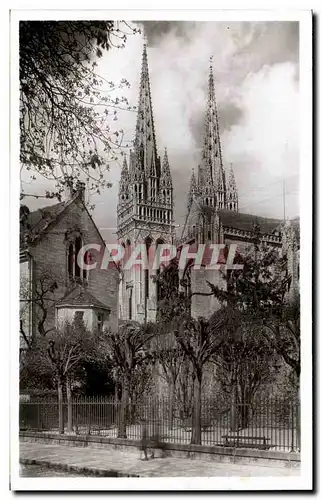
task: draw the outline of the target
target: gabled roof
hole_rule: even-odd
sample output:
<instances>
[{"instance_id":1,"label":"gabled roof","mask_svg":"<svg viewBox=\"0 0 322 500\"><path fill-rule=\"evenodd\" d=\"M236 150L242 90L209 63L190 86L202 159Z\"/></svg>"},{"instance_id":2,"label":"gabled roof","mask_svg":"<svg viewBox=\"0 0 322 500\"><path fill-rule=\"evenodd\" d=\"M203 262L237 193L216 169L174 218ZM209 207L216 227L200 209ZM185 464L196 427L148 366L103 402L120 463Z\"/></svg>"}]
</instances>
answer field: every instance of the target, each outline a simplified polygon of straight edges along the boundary
<instances>
[{"instance_id":1,"label":"gabled roof","mask_svg":"<svg viewBox=\"0 0 322 500\"><path fill-rule=\"evenodd\" d=\"M108 307L90 293L87 290L80 286L76 286L73 290L68 292L63 298L58 301L55 305L56 308L73 307L91 308L95 308L104 309L110 311L110 308Z\"/></svg>"},{"instance_id":2,"label":"gabled roof","mask_svg":"<svg viewBox=\"0 0 322 500\"><path fill-rule=\"evenodd\" d=\"M105 242L85 204L79 197L77 192L73 197L66 201L49 206L44 207L28 214L25 220L24 224L20 223L20 248L23 249L27 247L29 243L36 239L44 233L48 226L57 221L60 214L62 214L66 208L77 200L81 201L83 206L91 220L102 242L105 247Z\"/></svg>"},{"instance_id":3,"label":"gabled roof","mask_svg":"<svg viewBox=\"0 0 322 500\"><path fill-rule=\"evenodd\" d=\"M35 238L43 233L48 226L50 224L56 220L59 214L63 212L66 207L69 203L61 202L56 204L49 206L44 207L35 211L29 213L26 217L23 223L20 223L20 242L21 248L26 247L27 245L26 236L30 242Z\"/></svg>"}]
</instances>

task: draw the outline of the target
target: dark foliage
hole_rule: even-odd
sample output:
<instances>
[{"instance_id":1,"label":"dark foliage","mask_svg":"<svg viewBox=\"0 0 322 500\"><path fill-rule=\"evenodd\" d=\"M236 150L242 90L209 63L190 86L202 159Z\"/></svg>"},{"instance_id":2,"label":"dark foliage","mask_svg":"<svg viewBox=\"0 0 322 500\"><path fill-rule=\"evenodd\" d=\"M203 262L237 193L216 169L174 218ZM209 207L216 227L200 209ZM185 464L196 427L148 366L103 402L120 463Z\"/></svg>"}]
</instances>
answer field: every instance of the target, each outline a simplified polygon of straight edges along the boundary
<instances>
[{"instance_id":1,"label":"dark foliage","mask_svg":"<svg viewBox=\"0 0 322 500\"><path fill-rule=\"evenodd\" d=\"M110 98L110 91L130 85L124 78L118 85L106 81L107 93L101 96L100 88L104 80L96 74L95 69L97 65L95 59L100 57L113 46L119 48L124 46L127 36L137 31L124 22L102 21L21 21L19 29L20 56L20 158L22 167L30 171L32 180L38 174L55 181L54 190L46 192L46 196L60 198L66 182L80 178L87 183L88 187L99 192L101 187L110 186L103 174L109 167L109 161L116 159L121 151L123 134L121 130L114 130L112 125L117 118L117 107L128 109L128 104L125 98Z\"/></svg>"}]
</instances>

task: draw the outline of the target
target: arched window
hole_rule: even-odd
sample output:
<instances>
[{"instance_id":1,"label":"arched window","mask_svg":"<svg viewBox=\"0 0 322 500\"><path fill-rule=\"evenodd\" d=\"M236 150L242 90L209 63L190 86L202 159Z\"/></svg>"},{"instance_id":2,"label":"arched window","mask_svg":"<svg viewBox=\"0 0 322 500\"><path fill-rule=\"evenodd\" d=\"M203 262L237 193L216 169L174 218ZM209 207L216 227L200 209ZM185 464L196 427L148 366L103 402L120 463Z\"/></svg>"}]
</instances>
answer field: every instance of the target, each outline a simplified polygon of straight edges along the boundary
<instances>
[{"instance_id":1,"label":"arched window","mask_svg":"<svg viewBox=\"0 0 322 500\"><path fill-rule=\"evenodd\" d=\"M89 251L86 251L84 255L84 263L88 265L91 263L91 255ZM82 271L83 277L83 278L85 281L88 277L88 273L90 272L86 269L84 267Z\"/></svg>"},{"instance_id":2,"label":"arched window","mask_svg":"<svg viewBox=\"0 0 322 500\"><path fill-rule=\"evenodd\" d=\"M79 266L77 261L78 259L78 255L82 247L82 240L80 236L77 236L75 240L75 276L76 278L80 278L81 276L81 270Z\"/></svg>"},{"instance_id":3,"label":"arched window","mask_svg":"<svg viewBox=\"0 0 322 500\"><path fill-rule=\"evenodd\" d=\"M74 240L69 241L67 253L67 265L68 277L73 280L73 279L84 280L88 279L88 270L79 265L77 261L79 253L83 246L83 241L81 236L76 236ZM90 252L85 252L83 259L84 264L90 264L91 260Z\"/></svg>"}]
</instances>

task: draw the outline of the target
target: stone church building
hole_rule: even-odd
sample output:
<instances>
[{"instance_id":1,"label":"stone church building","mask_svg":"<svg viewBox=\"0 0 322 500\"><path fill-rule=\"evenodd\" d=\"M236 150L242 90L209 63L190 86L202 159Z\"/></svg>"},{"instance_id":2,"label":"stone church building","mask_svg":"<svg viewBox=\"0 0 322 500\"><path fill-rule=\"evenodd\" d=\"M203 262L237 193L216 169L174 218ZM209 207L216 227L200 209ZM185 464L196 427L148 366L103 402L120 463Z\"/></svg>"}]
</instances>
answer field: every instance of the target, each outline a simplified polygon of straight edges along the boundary
<instances>
[{"instance_id":1,"label":"stone church building","mask_svg":"<svg viewBox=\"0 0 322 500\"><path fill-rule=\"evenodd\" d=\"M178 240L175 229L173 188L171 173L171 160L166 149L161 158L158 153L156 141L146 46L144 44L136 126L133 149L123 164L119 186L117 213L117 235L119 244L123 246L125 255L140 244L146 251L160 244L176 245L180 253L184 245L215 243L227 245L236 244L240 255L252 241L254 224L259 225L262 239L287 254L289 273L293 276L290 295L298 293L299 283L299 224L297 220L286 224L281 220L265 218L239 212L238 192L232 168L225 169L223 164L213 71L210 65L203 148L199 166L191 174L190 190L187 194L187 212L181 236ZM84 202L84 185L79 182L77 186L69 186L62 202L30 213L26 206L21 206L20 219L21 311L20 328L23 348L25 342L22 333L30 340L40 331L49 332L60 322L80 316L91 330L107 328L116 331L119 320L152 321L156 319L158 300L157 285L154 278L159 269L143 269L142 266L97 268L86 271L77 264L77 255L85 244L106 246ZM188 278L191 291L209 291L206 281L224 285L221 271L208 270L202 265L198 271L187 266L180 276ZM213 297L194 296L191 306L192 316L208 316L218 305Z\"/></svg>"},{"instance_id":2,"label":"stone church building","mask_svg":"<svg viewBox=\"0 0 322 500\"><path fill-rule=\"evenodd\" d=\"M176 237L175 228L171 171L168 155L166 149L162 159L158 156L155 134L146 46L144 45L142 63L137 120L134 143L134 149L130 153L129 164L124 160L120 181L117 214L117 231L119 243L129 250L139 244L144 245L146 249L159 243L168 243L175 244L179 250L185 245L209 244L214 243L227 245L236 244L238 253L242 255L253 239L255 225L259 226L262 240L278 248L287 256L288 270L292 277L290 296L297 294L299 289L299 220L288 222L239 212L238 192L232 167L227 170L223 165L218 114L216 101L213 69L210 65L206 110L203 148L199 166L192 172L189 192L187 194L187 212L182 234L179 241ZM139 267L121 271L119 294L119 318L123 320L152 321L156 319L157 305L157 286L153 278L157 271L152 269L145 270ZM187 267L181 274L181 278L188 274L190 291L209 292L206 280L224 286L225 282L220 270L207 270L204 265L199 270ZM191 310L193 317L207 316L219 306L214 297L193 296Z\"/></svg>"}]
</instances>

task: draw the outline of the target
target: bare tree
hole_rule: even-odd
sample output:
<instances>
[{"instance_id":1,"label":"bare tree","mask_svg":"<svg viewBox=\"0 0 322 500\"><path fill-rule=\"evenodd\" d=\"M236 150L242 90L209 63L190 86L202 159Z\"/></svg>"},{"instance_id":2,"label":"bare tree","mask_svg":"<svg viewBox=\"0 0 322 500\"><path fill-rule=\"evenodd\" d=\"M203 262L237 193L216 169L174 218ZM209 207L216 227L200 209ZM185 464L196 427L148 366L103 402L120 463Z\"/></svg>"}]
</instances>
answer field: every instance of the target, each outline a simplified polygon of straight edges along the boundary
<instances>
[{"instance_id":1,"label":"bare tree","mask_svg":"<svg viewBox=\"0 0 322 500\"><path fill-rule=\"evenodd\" d=\"M68 416L67 419L67 428L70 433L73 429L72 414L72 385L75 374L80 365L89 360L94 358L96 350L96 343L92 333L89 332L82 321L74 321L72 324L67 322L55 331L55 332L49 340L47 344L47 355L49 359L57 385L59 413L59 432L64 434L63 405L63 399L64 387L66 390Z\"/></svg>"},{"instance_id":2,"label":"bare tree","mask_svg":"<svg viewBox=\"0 0 322 500\"><path fill-rule=\"evenodd\" d=\"M118 437L126 438L127 409L132 385L136 367L146 361L149 355L148 350L148 344L155 334L151 325L143 325L133 322L129 322L122 325L119 329L118 333L106 332L105 331L100 343L100 355L108 360L116 369L116 373L121 377L121 391L122 391L118 433Z\"/></svg>"},{"instance_id":3,"label":"bare tree","mask_svg":"<svg viewBox=\"0 0 322 500\"><path fill-rule=\"evenodd\" d=\"M191 362L189 358L185 357L180 367L180 370L177 378L176 395L176 401L178 405L180 418L182 422L186 423L190 421L192 415L193 409L194 383L195 376L193 368Z\"/></svg>"},{"instance_id":4,"label":"bare tree","mask_svg":"<svg viewBox=\"0 0 322 500\"><path fill-rule=\"evenodd\" d=\"M168 410L169 422L169 428L173 427L174 410L176 387L178 378L186 355L176 341L173 331L165 332L155 336L152 343L152 349L155 360L160 369L160 375L166 382L168 386L169 404ZM160 324L159 325L163 332L164 325Z\"/></svg>"},{"instance_id":5,"label":"bare tree","mask_svg":"<svg viewBox=\"0 0 322 500\"><path fill-rule=\"evenodd\" d=\"M56 292L62 283L62 278L60 274L49 268L39 268L37 271L37 277L34 283L30 283L27 277L21 275L20 282L20 332L29 350L35 341L35 336L28 336L25 328L27 312L31 310L32 317L32 329L35 324L38 334L42 337L44 337L54 330L54 327L48 327L47 322L49 315L53 312L57 298Z\"/></svg>"},{"instance_id":6,"label":"bare tree","mask_svg":"<svg viewBox=\"0 0 322 500\"><path fill-rule=\"evenodd\" d=\"M253 404L255 395L264 384L273 379L275 373L274 366L274 351L261 332L260 328L247 324L241 323L236 330L227 335L223 344L216 354L216 375L225 394L230 398L232 415L231 424L232 430L236 430L237 427L244 428L248 426L249 414Z\"/></svg>"},{"instance_id":7,"label":"bare tree","mask_svg":"<svg viewBox=\"0 0 322 500\"><path fill-rule=\"evenodd\" d=\"M194 394L193 417L192 435L191 444L201 444L201 389L203 376L206 363L216 354L223 344L228 331L235 327L234 320L234 312L226 308L221 308L208 320L201 318L183 323L175 333L177 341L190 361L194 372Z\"/></svg>"},{"instance_id":8,"label":"bare tree","mask_svg":"<svg viewBox=\"0 0 322 500\"><path fill-rule=\"evenodd\" d=\"M46 192L46 196L60 198L66 182L69 178L86 180L89 189L99 192L101 188L111 185L103 175L109 168L109 162L118 159L123 147L123 131L114 127L118 109L134 110L125 97L112 97L111 92L130 86L124 78L118 83L106 80L96 73L97 59L102 57L104 53L112 48L123 48L128 36L138 32L138 28L132 28L127 22L101 21L21 21L19 26L20 84L20 151L21 169L29 171L31 179L36 179L36 174L54 181L52 190ZM22 197L27 195L22 191Z\"/></svg>"}]
</instances>

